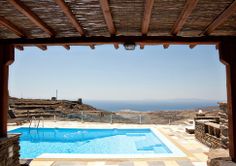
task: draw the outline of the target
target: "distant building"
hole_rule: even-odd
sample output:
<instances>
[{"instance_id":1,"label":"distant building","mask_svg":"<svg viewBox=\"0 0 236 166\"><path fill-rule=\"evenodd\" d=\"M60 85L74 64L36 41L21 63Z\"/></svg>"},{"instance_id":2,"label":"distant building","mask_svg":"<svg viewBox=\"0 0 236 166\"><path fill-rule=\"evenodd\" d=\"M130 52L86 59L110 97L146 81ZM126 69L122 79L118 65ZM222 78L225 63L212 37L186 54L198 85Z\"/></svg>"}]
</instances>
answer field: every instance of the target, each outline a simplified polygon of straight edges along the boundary
<instances>
[{"instance_id":1,"label":"distant building","mask_svg":"<svg viewBox=\"0 0 236 166\"><path fill-rule=\"evenodd\" d=\"M77 101L77 103L81 105L82 103L83 105L82 101L82 98L79 98Z\"/></svg>"},{"instance_id":2,"label":"distant building","mask_svg":"<svg viewBox=\"0 0 236 166\"><path fill-rule=\"evenodd\" d=\"M51 97L52 102L53 101L56 101L57 99L57 97Z\"/></svg>"}]
</instances>

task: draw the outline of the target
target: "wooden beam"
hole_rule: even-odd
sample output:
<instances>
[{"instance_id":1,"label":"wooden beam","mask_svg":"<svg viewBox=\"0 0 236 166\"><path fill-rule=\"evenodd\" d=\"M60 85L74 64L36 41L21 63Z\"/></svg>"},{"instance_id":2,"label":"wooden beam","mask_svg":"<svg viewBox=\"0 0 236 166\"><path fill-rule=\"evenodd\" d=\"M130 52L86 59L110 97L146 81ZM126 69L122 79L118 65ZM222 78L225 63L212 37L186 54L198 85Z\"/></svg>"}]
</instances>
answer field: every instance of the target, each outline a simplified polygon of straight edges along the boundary
<instances>
[{"instance_id":1,"label":"wooden beam","mask_svg":"<svg viewBox=\"0 0 236 166\"><path fill-rule=\"evenodd\" d=\"M145 45L144 43L140 43L139 46L140 44L140 49L144 49Z\"/></svg>"},{"instance_id":2,"label":"wooden beam","mask_svg":"<svg viewBox=\"0 0 236 166\"><path fill-rule=\"evenodd\" d=\"M34 13L24 4L19 0L6 0L9 2L20 12L26 16L28 18L36 25L40 28L50 36L55 36L55 32Z\"/></svg>"},{"instance_id":3,"label":"wooden beam","mask_svg":"<svg viewBox=\"0 0 236 166\"><path fill-rule=\"evenodd\" d=\"M0 16L0 24L1 24L17 35L17 36L26 38L27 37L31 38L31 37L24 35L26 34L22 31L15 25L8 20L3 17ZM19 46L15 46L16 48L22 51L23 50L24 50L23 46L21 46L17 45ZM42 49L44 46L39 46L41 45L37 46Z\"/></svg>"},{"instance_id":4,"label":"wooden beam","mask_svg":"<svg viewBox=\"0 0 236 166\"><path fill-rule=\"evenodd\" d=\"M114 48L117 49L119 48L119 43L114 43Z\"/></svg>"},{"instance_id":5,"label":"wooden beam","mask_svg":"<svg viewBox=\"0 0 236 166\"><path fill-rule=\"evenodd\" d=\"M225 64L226 66L226 72L227 96L227 100L228 108L227 106L228 116L228 126L231 126L228 128L229 144L229 151L232 161L236 162L236 110L236 61L236 42L224 42L224 41L220 43L219 48L220 58L221 62Z\"/></svg>"},{"instance_id":6,"label":"wooden beam","mask_svg":"<svg viewBox=\"0 0 236 166\"><path fill-rule=\"evenodd\" d=\"M189 47L191 49L192 49L197 45L195 44L190 44Z\"/></svg>"},{"instance_id":7,"label":"wooden beam","mask_svg":"<svg viewBox=\"0 0 236 166\"><path fill-rule=\"evenodd\" d=\"M209 25L208 26L203 32L202 34L207 35L209 35L211 33L219 26L225 21L233 14L236 12L236 1L235 1L230 5L219 15L218 16L213 22Z\"/></svg>"},{"instance_id":8,"label":"wooden beam","mask_svg":"<svg viewBox=\"0 0 236 166\"><path fill-rule=\"evenodd\" d=\"M95 45L93 44L91 44L89 45L91 49L95 49Z\"/></svg>"},{"instance_id":9,"label":"wooden beam","mask_svg":"<svg viewBox=\"0 0 236 166\"><path fill-rule=\"evenodd\" d=\"M198 0L187 0L183 9L177 20L172 28L171 33L173 35L177 35L180 31L185 23L187 19L190 15L196 6L198 2Z\"/></svg>"},{"instance_id":10,"label":"wooden beam","mask_svg":"<svg viewBox=\"0 0 236 166\"><path fill-rule=\"evenodd\" d=\"M141 31L143 35L147 35L148 31L151 18L152 10L154 4L154 0L146 0L145 2L144 17L143 15L142 27Z\"/></svg>"},{"instance_id":11,"label":"wooden beam","mask_svg":"<svg viewBox=\"0 0 236 166\"><path fill-rule=\"evenodd\" d=\"M24 49L24 47L20 45L16 45L15 48L21 51L25 50Z\"/></svg>"},{"instance_id":12,"label":"wooden beam","mask_svg":"<svg viewBox=\"0 0 236 166\"><path fill-rule=\"evenodd\" d=\"M163 48L165 49L169 48L169 44L163 44Z\"/></svg>"},{"instance_id":13,"label":"wooden beam","mask_svg":"<svg viewBox=\"0 0 236 166\"><path fill-rule=\"evenodd\" d=\"M108 0L100 0L100 5L103 12L104 18L108 28L109 32L111 35L115 35L116 33L116 29L114 24L113 21L109 5Z\"/></svg>"},{"instance_id":14,"label":"wooden beam","mask_svg":"<svg viewBox=\"0 0 236 166\"><path fill-rule=\"evenodd\" d=\"M21 30L16 26L8 20L3 17L0 16L0 24L4 26L14 33L19 37L25 37L26 36L22 30Z\"/></svg>"},{"instance_id":15,"label":"wooden beam","mask_svg":"<svg viewBox=\"0 0 236 166\"><path fill-rule=\"evenodd\" d=\"M55 0L55 1L60 7L64 13L68 18L71 23L80 34L82 36L86 35L85 34L85 32L75 16L72 12L71 10L66 4L64 0Z\"/></svg>"},{"instance_id":16,"label":"wooden beam","mask_svg":"<svg viewBox=\"0 0 236 166\"><path fill-rule=\"evenodd\" d=\"M75 37L53 38L42 38L28 39L24 38L14 39L0 39L0 44L10 44L30 46L31 45L39 44L51 46L60 45L88 45L92 44L97 45L108 44L112 44L116 43L123 44L128 41L134 42L134 43L138 44L142 43L146 45L162 45L163 43L173 45L193 44L198 45L214 45L222 41L222 40L235 41L236 37L224 36L210 36L194 37L190 37L168 36L116 36L108 37L98 36L95 36L91 37Z\"/></svg>"},{"instance_id":17,"label":"wooden beam","mask_svg":"<svg viewBox=\"0 0 236 166\"><path fill-rule=\"evenodd\" d=\"M12 45L0 45L0 138L6 137L7 135L7 128L8 110L9 106L8 102L9 98L8 87L9 66L14 60L14 46Z\"/></svg>"},{"instance_id":18,"label":"wooden beam","mask_svg":"<svg viewBox=\"0 0 236 166\"><path fill-rule=\"evenodd\" d=\"M63 46L66 50L70 50L70 45L63 45Z\"/></svg>"},{"instance_id":19,"label":"wooden beam","mask_svg":"<svg viewBox=\"0 0 236 166\"><path fill-rule=\"evenodd\" d=\"M47 50L47 46L45 45L37 45L35 46L44 51Z\"/></svg>"}]
</instances>

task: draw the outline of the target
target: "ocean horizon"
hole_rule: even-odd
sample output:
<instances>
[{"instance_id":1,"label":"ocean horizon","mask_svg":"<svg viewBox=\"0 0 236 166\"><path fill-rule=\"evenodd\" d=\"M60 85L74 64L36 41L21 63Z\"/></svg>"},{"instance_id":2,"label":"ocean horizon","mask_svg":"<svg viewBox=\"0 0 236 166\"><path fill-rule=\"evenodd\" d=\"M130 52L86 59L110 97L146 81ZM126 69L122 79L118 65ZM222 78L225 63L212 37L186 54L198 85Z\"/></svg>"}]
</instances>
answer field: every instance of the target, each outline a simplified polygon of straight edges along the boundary
<instances>
[{"instance_id":1,"label":"ocean horizon","mask_svg":"<svg viewBox=\"0 0 236 166\"><path fill-rule=\"evenodd\" d=\"M170 110L168 111L181 110L194 110L209 107L218 106L217 102L221 102L221 100L173 100L153 101L103 101L89 100L85 100L84 103L92 106L98 109L104 110L107 111L112 111L116 112L121 111L139 111L143 112L154 111L161 111L166 110L164 111Z\"/></svg>"}]
</instances>

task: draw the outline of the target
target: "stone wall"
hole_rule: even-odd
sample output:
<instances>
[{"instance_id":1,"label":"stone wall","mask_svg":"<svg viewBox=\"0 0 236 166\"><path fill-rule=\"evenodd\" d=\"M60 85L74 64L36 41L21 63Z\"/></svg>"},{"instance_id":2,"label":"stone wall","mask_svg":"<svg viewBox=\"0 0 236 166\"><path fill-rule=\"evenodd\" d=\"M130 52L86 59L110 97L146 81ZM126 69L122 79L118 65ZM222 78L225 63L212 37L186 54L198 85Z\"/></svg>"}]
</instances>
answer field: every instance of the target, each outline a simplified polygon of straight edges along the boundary
<instances>
[{"instance_id":1,"label":"stone wall","mask_svg":"<svg viewBox=\"0 0 236 166\"><path fill-rule=\"evenodd\" d=\"M220 121L221 137L220 135L221 139L222 148L227 149L228 147L229 142L228 133L228 118L227 107L227 103L219 103L219 106L221 110L221 112L219 112Z\"/></svg>"},{"instance_id":2,"label":"stone wall","mask_svg":"<svg viewBox=\"0 0 236 166\"><path fill-rule=\"evenodd\" d=\"M211 148L217 148L221 147L220 130L220 128L215 126L214 127L214 123L208 121L202 120L199 120L195 121L195 135L196 139L197 139L204 144Z\"/></svg>"},{"instance_id":3,"label":"stone wall","mask_svg":"<svg viewBox=\"0 0 236 166\"><path fill-rule=\"evenodd\" d=\"M8 135L8 137L4 138L0 138L0 166L20 166L19 159L20 154L19 153L20 148L19 143L19 135L15 135L16 134L12 135Z\"/></svg>"}]
</instances>

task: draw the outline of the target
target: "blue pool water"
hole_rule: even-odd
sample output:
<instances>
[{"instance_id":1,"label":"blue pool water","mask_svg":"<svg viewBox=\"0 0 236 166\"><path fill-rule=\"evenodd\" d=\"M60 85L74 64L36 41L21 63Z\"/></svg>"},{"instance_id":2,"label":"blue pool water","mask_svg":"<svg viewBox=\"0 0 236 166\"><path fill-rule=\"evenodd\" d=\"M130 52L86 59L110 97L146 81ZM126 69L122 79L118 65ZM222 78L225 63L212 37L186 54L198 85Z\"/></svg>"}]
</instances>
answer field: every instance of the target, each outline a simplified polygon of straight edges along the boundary
<instances>
[{"instance_id":1,"label":"blue pool water","mask_svg":"<svg viewBox=\"0 0 236 166\"><path fill-rule=\"evenodd\" d=\"M75 129L53 128L19 128L14 130L9 131L9 133L21 133L20 142L20 152L21 158L34 158L44 153L59 153L82 154L155 154L172 153L164 143L149 129Z\"/></svg>"}]
</instances>

